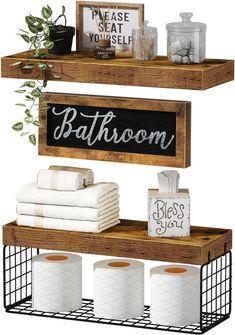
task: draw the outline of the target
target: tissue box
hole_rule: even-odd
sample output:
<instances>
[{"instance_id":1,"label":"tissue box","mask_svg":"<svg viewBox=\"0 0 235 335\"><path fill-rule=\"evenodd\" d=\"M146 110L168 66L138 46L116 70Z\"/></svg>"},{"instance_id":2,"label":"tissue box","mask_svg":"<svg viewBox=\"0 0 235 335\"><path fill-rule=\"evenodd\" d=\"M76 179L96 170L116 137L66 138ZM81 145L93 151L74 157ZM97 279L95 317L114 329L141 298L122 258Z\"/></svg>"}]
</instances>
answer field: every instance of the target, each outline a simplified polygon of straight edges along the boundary
<instances>
[{"instance_id":1,"label":"tissue box","mask_svg":"<svg viewBox=\"0 0 235 335\"><path fill-rule=\"evenodd\" d=\"M148 235L152 237L185 237L190 236L190 200L189 191L186 189L179 189L179 192L175 193L160 193L158 189L148 189Z\"/></svg>"}]
</instances>

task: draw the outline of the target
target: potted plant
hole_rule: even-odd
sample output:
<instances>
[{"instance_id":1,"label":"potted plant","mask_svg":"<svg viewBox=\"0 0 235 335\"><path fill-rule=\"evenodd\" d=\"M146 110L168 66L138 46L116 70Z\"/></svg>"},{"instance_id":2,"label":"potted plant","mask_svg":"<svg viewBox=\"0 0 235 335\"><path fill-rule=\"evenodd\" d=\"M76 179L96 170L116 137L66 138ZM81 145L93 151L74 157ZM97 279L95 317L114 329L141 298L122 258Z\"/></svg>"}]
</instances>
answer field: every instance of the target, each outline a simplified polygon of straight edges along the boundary
<instances>
[{"instance_id":1,"label":"potted plant","mask_svg":"<svg viewBox=\"0 0 235 335\"><path fill-rule=\"evenodd\" d=\"M55 54L66 54L71 53L72 43L75 32L75 28L67 25L67 19L65 13L65 8L66 7L62 6L62 12L54 21L52 17L53 12L50 6L48 5L42 7L41 13L41 17L34 16L30 14L25 17L25 20L28 27L28 31L22 30L21 31L20 35L26 42L30 44L30 50L35 48L34 55L41 58L45 56L46 57L48 53ZM64 24L57 24L62 19L64 20ZM47 49L47 52L42 52L41 49L43 48Z\"/></svg>"},{"instance_id":2,"label":"potted plant","mask_svg":"<svg viewBox=\"0 0 235 335\"><path fill-rule=\"evenodd\" d=\"M34 127L44 127L39 121L38 113L42 111L39 107L38 99L42 96L43 92L47 85L48 71L54 78L59 79L60 77L53 72L53 67L47 59L49 53L58 54L65 54L71 52L72 40L75 33L75 28L67 26L67 20L65 14L65 8L63 5L61 14L53 21L52 16L53 12L50 6L42 6L41 17L29 15L24 18L28 27L28 31L21 29L19 34L29 46L28 50L33 52L34 57L41 60L37 64L17 62L10 65L11 66L18 66L25 70L29 70L38 67L44 76L44 80L40 81L36 80L30 80L24 81L20 88L14 91L24 97L24 100L15 104L22 109L24 113L23 119L17 122L12 126L13 130L18 132L23 137L27 136L30 142L35 145L36 143L36 137L33 131ZM57 25L57 23L60 19L64 19L64 25Z\"/></svg>"}]
</instances>

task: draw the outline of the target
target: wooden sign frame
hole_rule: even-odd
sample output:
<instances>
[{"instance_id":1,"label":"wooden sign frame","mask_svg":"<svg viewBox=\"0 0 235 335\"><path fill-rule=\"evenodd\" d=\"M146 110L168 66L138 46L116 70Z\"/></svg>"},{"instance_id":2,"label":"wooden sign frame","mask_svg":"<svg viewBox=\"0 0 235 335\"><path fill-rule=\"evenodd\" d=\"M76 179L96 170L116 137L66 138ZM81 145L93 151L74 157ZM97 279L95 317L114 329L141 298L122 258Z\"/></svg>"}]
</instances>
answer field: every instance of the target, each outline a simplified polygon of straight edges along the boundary
<instances>
[{"instance_id":1,"label":"wooden sign frame","mask_svg":"<svg viewBox=\"0 0 235 335\"><path fill-rule=\"evenodd\" d=\"M144 4L132 3L105 2L91 1L77 1L76 4L76 48L77 52L80 52L88 54L93 54L94 50L93 48L85 48L83 45L84 36L83 32L84 14L84 8L94 7L98 7L102 9L110 7L113 8L117 8L121 10L138 10L138 27L142 27L144 23ZM116 49L116 55L119 57L132 57L132 52L131 48L127 50L122 50ZM132 28L137 28L136 26Z\"/></svg>"},{"instance_id":2,"label":"wooden sign frame","mask_svg":"<svg viewBox=\"0 0 235 335\"><path fill-rule=\"evenodd\" d=\"M115 97L97 96L53 93L45 93L40 100L40 122L45 126L39 130L39 155L97 160L116 162L120 162L160 166L164 166L185 168L190 166L191 140L191 102L185 101L156 100L150 99L123 98ZM148 111L155 112L162 112L166 113L171 112L176 113L176 122L175 156L170 156L151 154L127 152L121 152L104 150L84 149L70 147L47 145L47 114L46 109L49 104L58 104L72 106L82 106L104 108L124 109L133 113L136 111L145 113L143 117L147 118Z\"/></svg>"}]
</instances>

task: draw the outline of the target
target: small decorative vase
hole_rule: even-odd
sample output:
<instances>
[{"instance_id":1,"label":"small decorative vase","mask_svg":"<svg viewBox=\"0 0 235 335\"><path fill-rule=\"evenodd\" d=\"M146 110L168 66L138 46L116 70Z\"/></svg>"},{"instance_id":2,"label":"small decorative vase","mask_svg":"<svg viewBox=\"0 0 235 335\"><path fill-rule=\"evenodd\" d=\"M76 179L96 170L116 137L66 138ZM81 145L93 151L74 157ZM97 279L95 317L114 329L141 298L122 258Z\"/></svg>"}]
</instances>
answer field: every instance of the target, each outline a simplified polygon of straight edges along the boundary
<instances>
[{"instance_id":1,"label":"small decorative vase","mask_svg":"<svg viewBox=\"0 0 235 335\"><path fill-rule=\"evenodd\" d=\"M100 39L97 46L95 46L94 51L94 57L97 59L114 59L115 57L115 47L113 46L111 46L111 41L108 39Z\"/></svg>"}]
</instances>

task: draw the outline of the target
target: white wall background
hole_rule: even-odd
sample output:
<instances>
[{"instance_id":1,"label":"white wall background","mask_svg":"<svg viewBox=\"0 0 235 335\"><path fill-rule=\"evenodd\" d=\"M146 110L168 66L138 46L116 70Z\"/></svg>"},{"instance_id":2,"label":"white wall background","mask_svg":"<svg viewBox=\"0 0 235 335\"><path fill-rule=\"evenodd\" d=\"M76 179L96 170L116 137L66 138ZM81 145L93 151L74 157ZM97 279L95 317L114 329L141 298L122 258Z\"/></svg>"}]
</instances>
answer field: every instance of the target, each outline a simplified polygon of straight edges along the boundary
<instances>
[{"instance_id":1,"label":"white wall background","mask_svg":"<svg viewBox=\"0 0 235 335\"><path fill-rule=\"evenodd\" d=\"M104 94L117 96L186 100L192 101L192 166L185 170L181 169L181 187L189 187L192 201L191 210L191 225L198 225L233 228L234 222L234 206L233 191L235 187L234 176L234 129L235 117L234 82L228 83L203 92L196 91L150 88L94 85L58 82L49 82L48 91L88 94ZM51 164L77 165L94 169L96 181L113 181L119 183L121 196L121 218L146 220L147 215L147 204L146 197L148 188L153 188L157 186L157 174L163 167L155 167L92 161L77 160L38 156L36 148L29 144L27 139L22 139L11 129L11 125L21 118L20 110L14 106L18 96L12 92L19 87L21 80L1 79L0 84L1 105L0 118L0 134L1 162L0 185L0 221L2 225L15 219L15 191L25 183L34 180L39 168L46 168ZM166 55L166 35L165 24L179 19L179 11L193 11L195 21L206 22L208 26L207 35L207 57L235 59L235 52L234 33L235 29L234 12L234 0L217 1L191 0L165 0L160 2L144 0L145 8L145 16L153 26L157 26L159 33L159 54ZM68 332L72 334L79 332L98 332L118 334L120 331L126 334L144 334L144 330L114 327L85 323L70 322L52 319L46 319L6 314L1 306L0 312L1 322L0 327L5 328L8 334L39 334L46 333L50 330L59 335ZM45 1L37 1L23 0L19 1L8 0L2 4L0 15L0 55L4 56L25 50L27 45L16 35L17 29L24 27L24 16L30 13L37 15ZM102 256L91 256L84 255L84 297L92 297L92 266L93 262L103 258ZM62 4L66 5L70 25L75 25L75 0L51 0L47 3L59 11ZM216 334L224 333L232 334L233 318L210 331ZM148 269L157 263L151 262L146 262L146 286L148 286L149 275ZM148 287L146 292L146 302L148 302Z\"/></svg>"}]
</instances>

